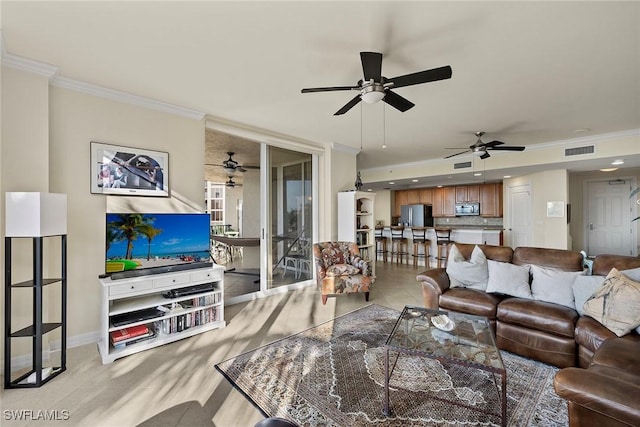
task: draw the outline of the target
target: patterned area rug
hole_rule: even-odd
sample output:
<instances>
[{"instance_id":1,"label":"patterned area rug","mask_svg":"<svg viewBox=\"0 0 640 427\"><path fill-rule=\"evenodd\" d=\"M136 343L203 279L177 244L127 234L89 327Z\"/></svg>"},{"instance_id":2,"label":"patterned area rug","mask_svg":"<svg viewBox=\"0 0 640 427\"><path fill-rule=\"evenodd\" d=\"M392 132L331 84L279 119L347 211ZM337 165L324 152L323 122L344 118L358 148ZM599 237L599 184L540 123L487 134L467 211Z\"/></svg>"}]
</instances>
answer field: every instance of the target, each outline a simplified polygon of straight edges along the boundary
<instances>
[{"instance_id":1,"label":"patterned area rug","mask_svg":"<svg viewBox=\"0 0 640 427\"><path fill-rule=\"evenodd\" d=\"M216 368L266 415L287 418L303 426L426 426L432 425L463 426L500 426L499 385L489 373L456 365L446 365L435 360L405 355L399 358L390 383L390 404L393 414L389 418L382 413L384 394L384 343L400 313L392 309L372 304L328 322L217 364ZM506 352L501 352L507 372L507 414L509 426L568 426L566 403L553 391L553 378L558 369Z\"/></svg>"}]
</instances>

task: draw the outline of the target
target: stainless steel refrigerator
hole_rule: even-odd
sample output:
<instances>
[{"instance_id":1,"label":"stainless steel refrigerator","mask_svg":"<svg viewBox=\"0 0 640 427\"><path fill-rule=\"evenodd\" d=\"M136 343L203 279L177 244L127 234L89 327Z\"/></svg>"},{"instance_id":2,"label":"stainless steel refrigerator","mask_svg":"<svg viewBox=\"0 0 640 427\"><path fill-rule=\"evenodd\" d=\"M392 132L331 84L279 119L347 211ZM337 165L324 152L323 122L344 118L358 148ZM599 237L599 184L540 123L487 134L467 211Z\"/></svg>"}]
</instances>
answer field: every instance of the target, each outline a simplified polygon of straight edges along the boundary
<instances>
[{"instance_id":1,"label":"stainless steel refrigerator","mask_svg":"<svg viewBox=\"0 0 640 427\"><path fill-rule=\"evenodd\" d=\"M409 226L420 227L433 226L432 205L414 204L416 205L405 205L401 206L401 220L402 225Z\"/></svg>"}]
</instances>

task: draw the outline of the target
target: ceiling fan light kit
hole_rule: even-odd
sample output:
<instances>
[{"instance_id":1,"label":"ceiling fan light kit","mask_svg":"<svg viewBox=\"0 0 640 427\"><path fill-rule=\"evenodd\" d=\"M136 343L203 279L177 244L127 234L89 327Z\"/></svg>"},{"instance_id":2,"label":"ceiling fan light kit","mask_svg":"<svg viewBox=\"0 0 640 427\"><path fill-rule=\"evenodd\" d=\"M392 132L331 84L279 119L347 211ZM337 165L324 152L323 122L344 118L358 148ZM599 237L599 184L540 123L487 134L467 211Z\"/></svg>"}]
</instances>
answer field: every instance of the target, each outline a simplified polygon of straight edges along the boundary
<instances>
[{"instance_id":1,"label":"ceiling fan light kit","mask_svg":"<svg viewBox=\"0 0 640 427\"><path fill-rule=\"evenodd\" d=\"M403 113L415 105L405 98L392 91L391 88L396 88L414 85L452 78L452 70L450 66L446 66L404 75L388 79L381 74L383 53L371 52L360 52L362 66L364 78L354 86L344 86L309 88L302 89L302 93L357 90L361 93L352 99L333 115L341 115L347 112L361 101L371 104L382 100Z\"/></svg>"}]
</instances>

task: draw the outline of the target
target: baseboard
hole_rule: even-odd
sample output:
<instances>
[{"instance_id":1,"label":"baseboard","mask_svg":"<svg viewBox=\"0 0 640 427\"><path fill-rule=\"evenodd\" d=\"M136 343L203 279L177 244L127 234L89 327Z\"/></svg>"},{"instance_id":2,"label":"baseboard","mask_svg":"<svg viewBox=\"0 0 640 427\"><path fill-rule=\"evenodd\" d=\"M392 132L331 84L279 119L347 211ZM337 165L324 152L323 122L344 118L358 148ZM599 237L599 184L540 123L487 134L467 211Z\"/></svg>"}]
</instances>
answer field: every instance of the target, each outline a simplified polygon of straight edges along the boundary
<instances>
[{"instance_id":1,"label":"baseboard","mask_svg":"<svg viewBox=\"0 0 640 427\"><path fill-rule=\"evenodd\" d=\"M96 343L100 340L100 330L88 333L74 336L67 339L67 349L89 344ZM59 357L54 357L61 349L61 340L50 341L48 349L43 349L43 362L44 366L50 360L59 360ZM11 364L12 370L17 370L32 367L32 358L31 353L28 354L15 356L11 358ZM4 359L1 360L2 366L4 366Z\"/></svg>"}]
</instances>

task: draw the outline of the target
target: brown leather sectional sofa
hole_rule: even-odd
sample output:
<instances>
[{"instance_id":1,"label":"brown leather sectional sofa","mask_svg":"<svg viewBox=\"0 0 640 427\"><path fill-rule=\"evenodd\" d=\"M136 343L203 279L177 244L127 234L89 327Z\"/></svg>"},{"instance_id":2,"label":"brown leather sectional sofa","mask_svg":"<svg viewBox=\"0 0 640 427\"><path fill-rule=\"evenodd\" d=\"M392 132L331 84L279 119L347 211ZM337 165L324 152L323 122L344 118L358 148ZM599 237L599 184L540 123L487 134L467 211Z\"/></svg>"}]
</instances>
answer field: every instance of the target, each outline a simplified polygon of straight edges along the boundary
<instances>
[{"instance_id":1,"label":"brown leather sectional sofa","mask_svg":"<svg viewBox=\"0 0 640 427\"><path fill-rule=\"evenodd\" d=\"M570 426L596 426L640 425L640 401L628 396L640 396L640 336L635 331L620 338L592 318L579 315L576 310L554 303L493 294L479 290L459 287L451 288L449 278L444 268L436 268L419 274L416 279L421 283L424 307L455 311L487 317L495 331L497 345L501 349L563 368L557 375L555 387L559 395L569 400ZM514 250L510 247L479 245L487 259L519 265L530 264L567 271L581 271L583 267L582 254L573 251L543 248L519 247ZM640 258L611 255L596 256L593 266L593 274L606 276L613 267L622 270L640 267ZM455 244L465 259L469 259L475 246L470 244Z\"/></svg>"}]
</instances>

